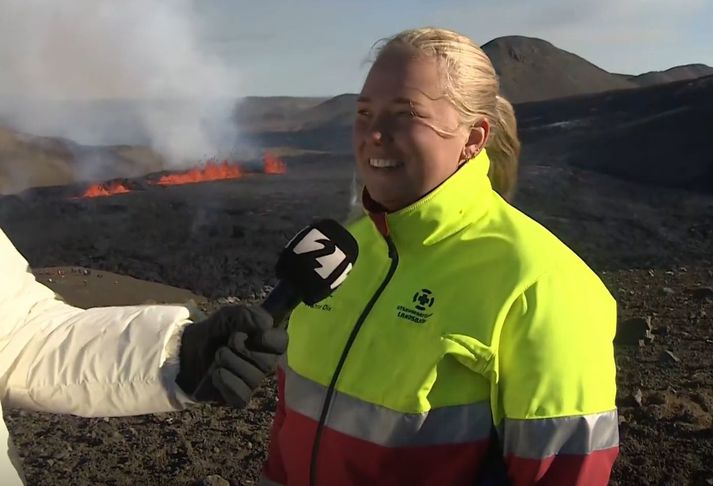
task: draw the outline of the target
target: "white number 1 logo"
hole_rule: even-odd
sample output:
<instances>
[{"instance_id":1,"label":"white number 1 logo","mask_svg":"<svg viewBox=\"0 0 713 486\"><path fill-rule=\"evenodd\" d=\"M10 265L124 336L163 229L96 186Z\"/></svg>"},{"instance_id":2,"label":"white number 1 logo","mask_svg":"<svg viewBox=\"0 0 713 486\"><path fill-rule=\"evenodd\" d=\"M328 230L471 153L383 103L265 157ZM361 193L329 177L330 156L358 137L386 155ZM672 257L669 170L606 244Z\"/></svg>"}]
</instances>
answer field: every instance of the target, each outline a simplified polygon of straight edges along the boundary
<instances>
[{"instance_id":1,"label":"white number 1 logo","mask_svg":"<svg viewBox=\"0 0 713 486\"><path fill-rule=\"evenodd\" d=\"M314 269L325 281L347 257L328 237L326 237L322 232L313 227L297 244L293 250L295 254L299 254L313 253L316 261L320 266ZM334 288L342 282L351 268L351 263L345 271L330 287Z\"/></svg>"}]
</instances>

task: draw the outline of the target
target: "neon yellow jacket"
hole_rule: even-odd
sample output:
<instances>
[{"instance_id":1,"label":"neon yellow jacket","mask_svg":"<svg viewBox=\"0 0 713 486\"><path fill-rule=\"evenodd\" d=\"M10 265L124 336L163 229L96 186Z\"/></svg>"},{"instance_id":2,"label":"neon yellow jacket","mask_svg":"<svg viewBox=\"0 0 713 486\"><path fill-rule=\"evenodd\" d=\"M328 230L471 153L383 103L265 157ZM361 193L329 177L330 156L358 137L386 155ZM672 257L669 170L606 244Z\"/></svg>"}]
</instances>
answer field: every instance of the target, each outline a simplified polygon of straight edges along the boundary
<instances>
[{"instance_id":1,"label":"neon yellow jacket","mask_svg":"<svg viewBox=\"0 0 713 486\"><path fill-rule=\"evenodd\" d=\"M294 311L289 324L290 344L280 374L280 400L262 484L310 484L330 485L361 484L475 484L484 471L488 449L502 452L510 480L516 484L606 484L618 450L618 423L615 405L615 367L612 344L616 325L616 303L602 283L583 261L544 228L508 204L493 191L487 176L489 161L484 151L429 195L409 207L392 214L372 213L349 227L359 244L361 254L349 277L332 297L312 307L302 306Z\"/></svg>"}]
</instances>

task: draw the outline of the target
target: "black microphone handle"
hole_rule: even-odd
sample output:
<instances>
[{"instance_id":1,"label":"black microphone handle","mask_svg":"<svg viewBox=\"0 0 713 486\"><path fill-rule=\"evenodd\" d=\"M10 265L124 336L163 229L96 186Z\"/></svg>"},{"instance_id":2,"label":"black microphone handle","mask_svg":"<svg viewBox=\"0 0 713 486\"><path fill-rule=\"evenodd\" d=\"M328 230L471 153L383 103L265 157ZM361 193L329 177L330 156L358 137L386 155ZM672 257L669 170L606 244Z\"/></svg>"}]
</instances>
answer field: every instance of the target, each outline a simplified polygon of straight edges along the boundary
<instances>
[{"instance_id":1,"label":"black microphone handle","mask_svg":"<svg viewBox=\"0 0 713 486\"><path fill-rule=\"evenodd\" d=\"M278 327L284 319L302 300L302 294L292 285L284 280L280 280L277 284L265 299L260 306L272 316L273 320L273 326Z\"/></svg>"}]
</instances>

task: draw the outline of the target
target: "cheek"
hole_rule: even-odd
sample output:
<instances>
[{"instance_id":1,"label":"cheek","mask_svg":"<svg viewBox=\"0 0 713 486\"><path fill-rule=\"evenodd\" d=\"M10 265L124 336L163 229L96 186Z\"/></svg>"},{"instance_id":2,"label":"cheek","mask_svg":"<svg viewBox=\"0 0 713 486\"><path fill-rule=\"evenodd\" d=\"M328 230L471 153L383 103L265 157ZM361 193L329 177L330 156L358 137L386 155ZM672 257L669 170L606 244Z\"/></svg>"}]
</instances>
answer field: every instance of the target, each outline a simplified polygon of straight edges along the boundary
<instances>
[{"instance_id":1,"label":"cheek","mask_svg":"<svg viewBox=\"0 0 713 486\"><path fill-rule=\"evenodd\" d=\"M421 123L412 123L398 128L396 139L403 145L407 147L409 152L417 156L421 153L424 157L437 150L438 143L440 138L432 129Z\"/></svg>"},{"instance_id":2,"label":"cheek","mask_svg":"<svg viewBox=\"0 0 713 486\"><path fill-rule=\"evenodd\" d=\"M363 122L356 120L352 127L352 142L355 148L359 146L362 142L364 138L366 129Z\"/></svg>"},{"instance_id":3,"label":"cheek","mask_svg":"<svg viewBox=\"0 0 713 486\"><path fill-rule=\"evenodd\" d=\"M426 125L419 124L411 129L408 135L411 152L417 158L421 160L423 164L430 166L439 166L445 163L457 163L456 159L458 156L457 142L452 139L443 138L432 129Z\"/></svg>"}]
</instances>

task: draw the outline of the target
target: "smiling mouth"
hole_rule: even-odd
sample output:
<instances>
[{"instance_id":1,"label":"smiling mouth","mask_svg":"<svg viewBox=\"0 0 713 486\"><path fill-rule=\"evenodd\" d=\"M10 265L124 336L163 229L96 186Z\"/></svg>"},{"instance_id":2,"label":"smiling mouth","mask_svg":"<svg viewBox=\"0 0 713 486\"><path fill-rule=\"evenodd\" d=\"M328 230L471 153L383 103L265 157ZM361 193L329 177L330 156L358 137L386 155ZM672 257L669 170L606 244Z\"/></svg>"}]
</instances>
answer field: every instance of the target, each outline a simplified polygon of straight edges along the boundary
<instances>
[{"instance_id":1,"label":"smiling mouth","mask_svg":"<svg viewBox=\"0 0 713 486\"><path fill-rule=\"evenodd\" d=\"M403 162L401 161L390 159L370 158L369 163L370 167L374 168L383 169L392 169L397 168L403 166Z\"/></svg>"}]
</instances>

